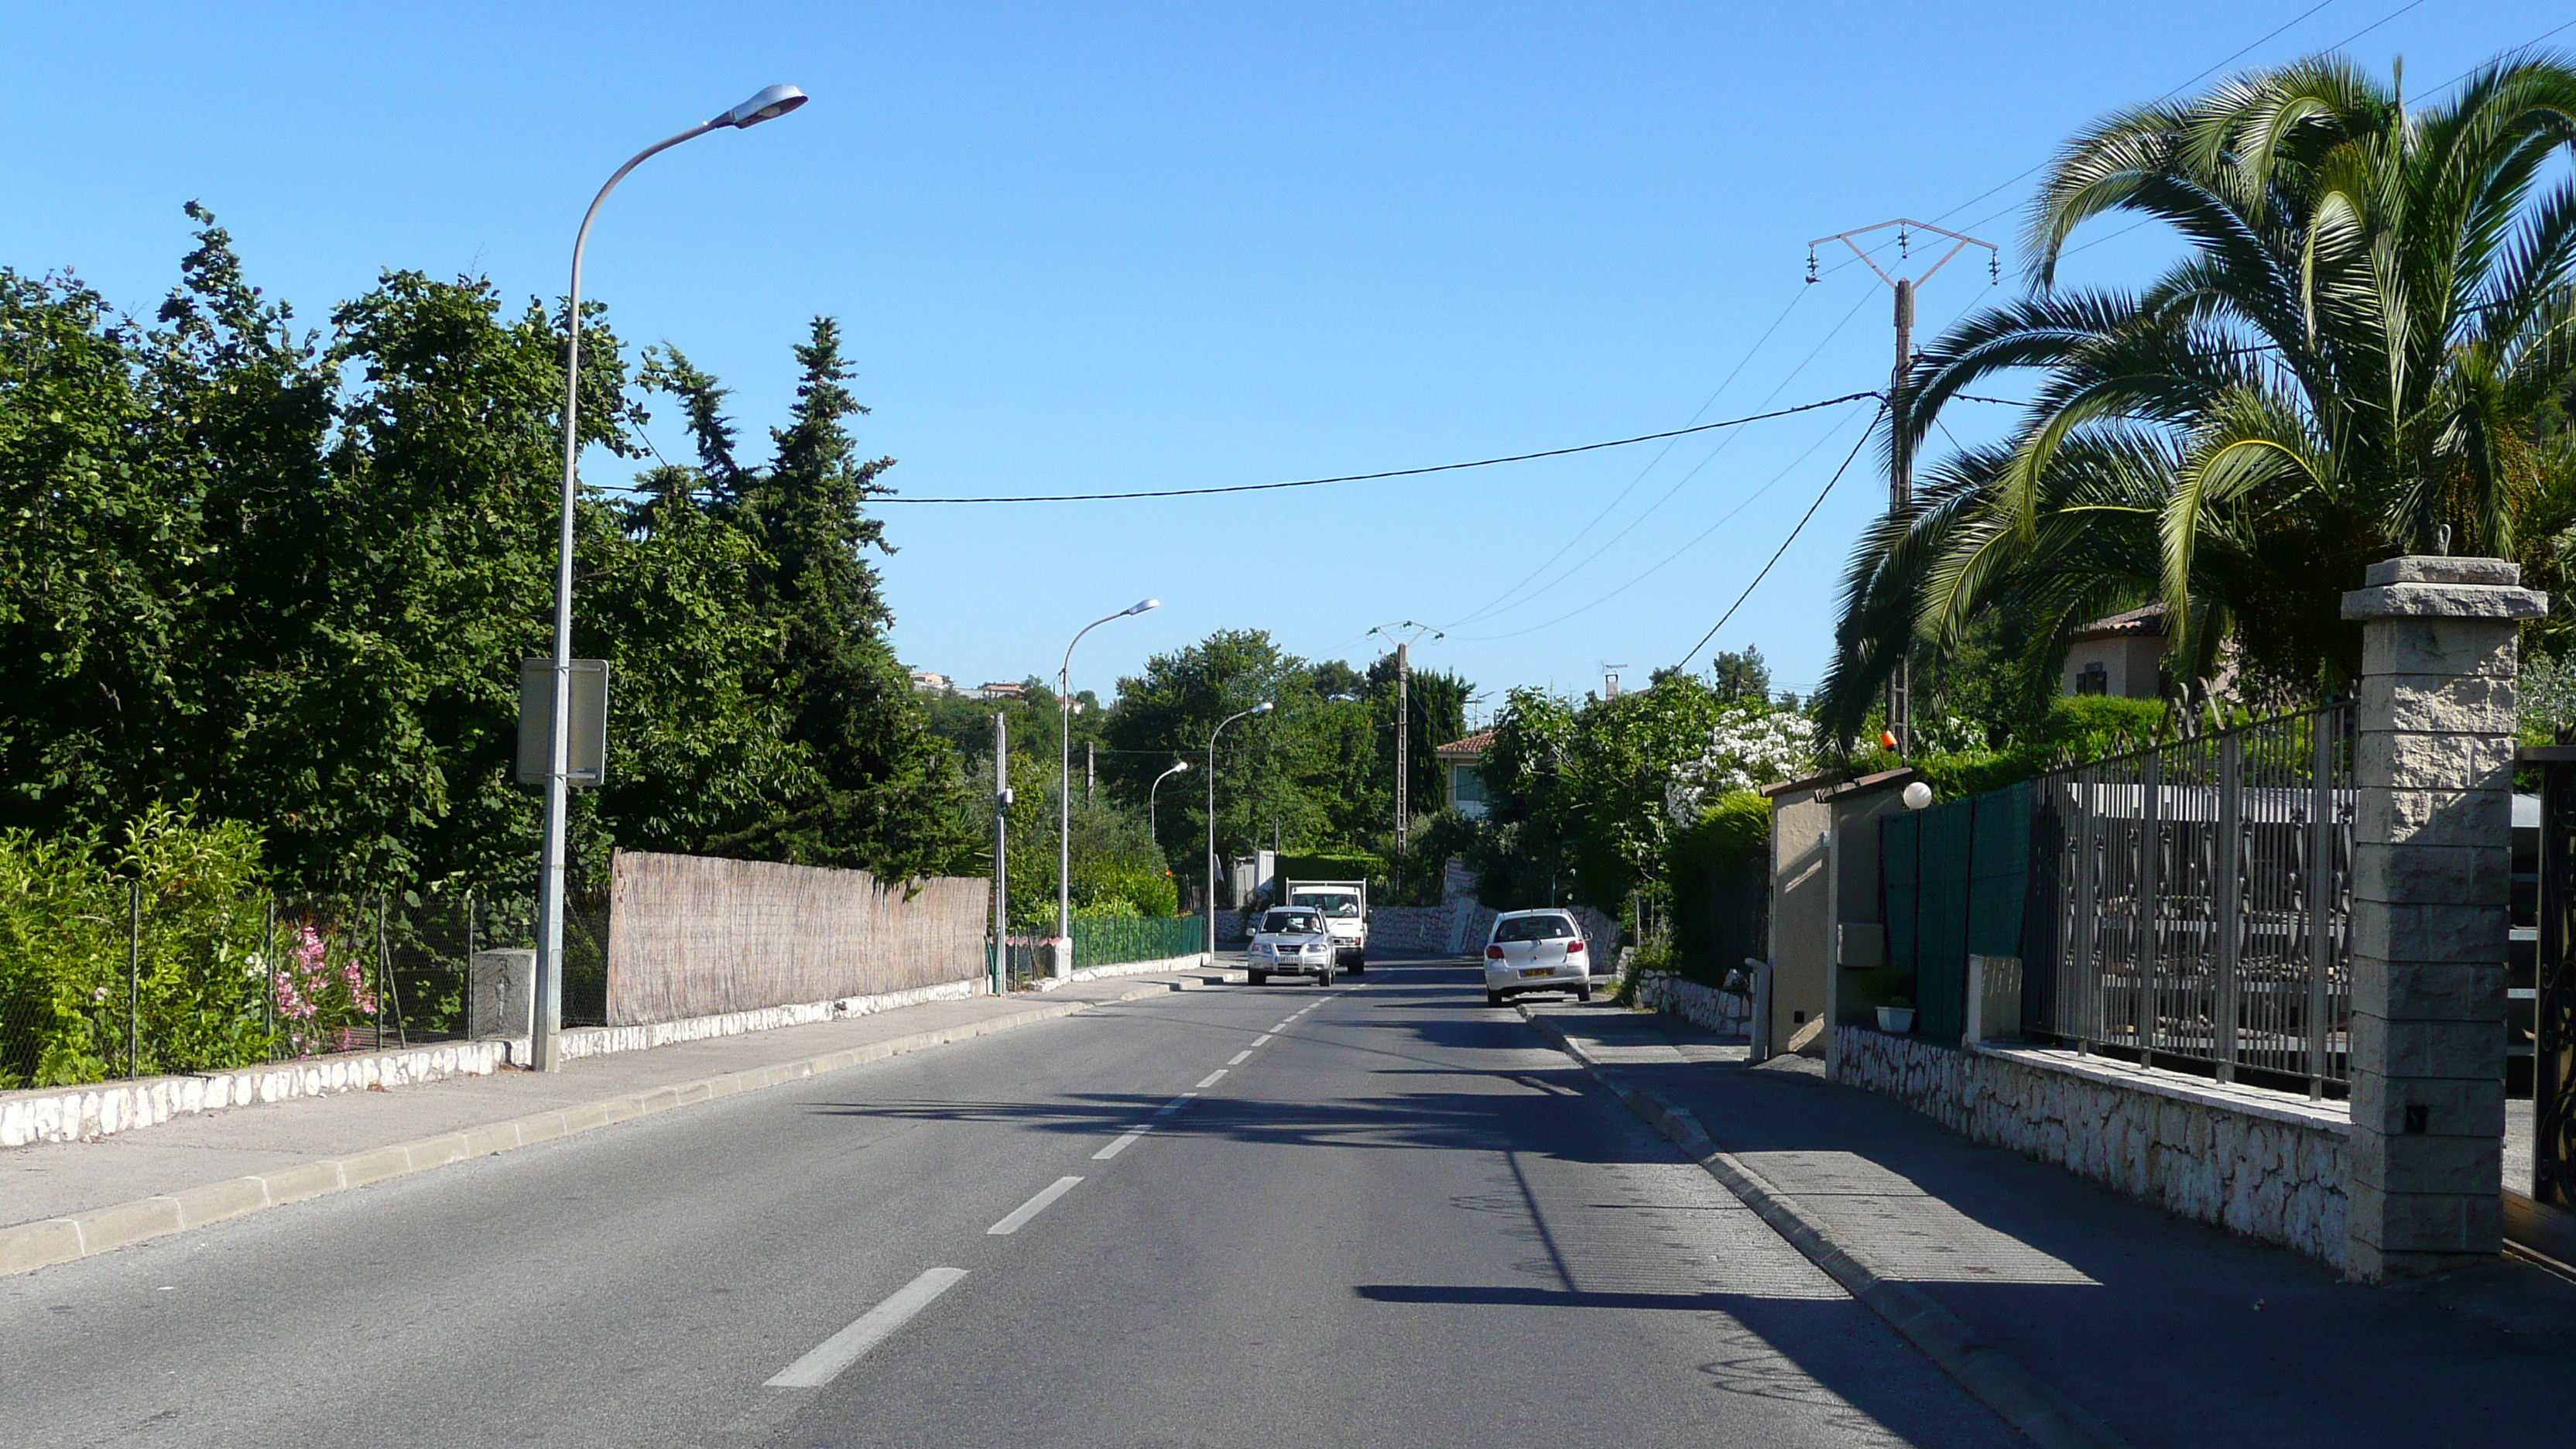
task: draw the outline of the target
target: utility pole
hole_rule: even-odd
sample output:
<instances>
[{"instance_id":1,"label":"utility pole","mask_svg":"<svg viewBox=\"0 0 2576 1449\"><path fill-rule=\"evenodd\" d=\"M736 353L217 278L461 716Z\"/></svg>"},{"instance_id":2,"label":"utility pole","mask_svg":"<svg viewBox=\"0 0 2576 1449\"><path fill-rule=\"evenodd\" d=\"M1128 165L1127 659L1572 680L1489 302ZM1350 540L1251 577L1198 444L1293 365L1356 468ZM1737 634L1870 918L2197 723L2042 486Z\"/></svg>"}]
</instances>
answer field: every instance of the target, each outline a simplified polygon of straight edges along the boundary
<instances>
[{"instance_id":1,"label":"utility pole","mask_svg":"<svg viewBox=\"0 0 2576 1449\"><path fill-rule=\"evenodd\" d=\"M2000 282L1999 249L1991 243L1926 223L1900 218L1810 241L1807 283L1819 281L1816 248L1840 240L1892 291L1896 355L1886 402L1890 426L1890 518L1904 518L1912 513L1912 449L1908 392L1916 298L1919 287L1968 246L1983 247L1989 251L1990 286ZM1917 277L1894 277L1859 244L1858 237L1896 228L1900 265L1909 258L1912 231L1929 232L1954 244ZM1910 662L1901 652L1889 674L1886 689L1886 727L1901 758L1911 752Z\"/></svg>"},{"instance_id":2,"label":"utility pole","mask_svg":"<svg viewBox=\"0 0 2576 1449\"><path fill-rule=\"evenodd\" d=\"M1395 645L1398 671L1398 708L1396 718L1395 834L1398 866L1407 858L1409 838L1409 785L1410 763L1409 738L1410 711L1409 700L1409 646L1427 635L1434 639L1446 638L1442 632L1410 620L1393 625L1380 625L1371 630ZM1411 630L1405 638L1397 639L1395 631Z\"/></svg>"},{"instance_id":3,"label":"utility pole","mask_svg":"<svg viewBox=\"0 0 2576 1449\"><path fill-rule=\"evenodd\" d=\"M1007 856L1008 810L1012 802L1008 768L1007 713L998 710L993 713L994 732L993 861L992 949L989 965L990 988L993 994L1001 994L1004 963L1007 951Z\"/></svg>"},{"instance_id":4,"label":"utility pole","mask_svg":"<svg viewBox=\"0 0 2576 1449\"><path fill-rule=\"evenodd\" d=\"M1092 798L1095 785L1096 755L1096 741L1086 741L1086 770L1085 797L1087 804Z\"/></svg>"}]
</instances>

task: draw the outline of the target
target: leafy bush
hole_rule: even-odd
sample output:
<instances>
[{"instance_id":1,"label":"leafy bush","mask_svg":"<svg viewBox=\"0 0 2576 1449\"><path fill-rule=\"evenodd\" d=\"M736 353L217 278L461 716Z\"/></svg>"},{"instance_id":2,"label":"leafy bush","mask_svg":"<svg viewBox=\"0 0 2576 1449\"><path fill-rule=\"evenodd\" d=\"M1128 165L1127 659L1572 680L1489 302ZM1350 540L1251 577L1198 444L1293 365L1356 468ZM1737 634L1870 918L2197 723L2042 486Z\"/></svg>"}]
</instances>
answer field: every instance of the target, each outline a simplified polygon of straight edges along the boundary
<instances>
[{"instance_id":1,"label":"leafy bush","mask_svg":"<svg viewBox=\"0 0 2576 1449\"><path fill-rule=\"evenodd\" d=\"M250 826L230 820L197 826L189 811L156 804L130 826L122 847L109 847L96 835L43 839L21 830L0 832L0 1087L65 1085L106 1079L130 1068L137 1075L217 1069L267 1060L276 1042L267 1024L267 932L260 837ZM128 953L135 881L141 883L139 931L131 936L136 972L129 980ZM126 1061L129 1024L134 1028L140 1059Z\"/></svg>"}]
</instances>

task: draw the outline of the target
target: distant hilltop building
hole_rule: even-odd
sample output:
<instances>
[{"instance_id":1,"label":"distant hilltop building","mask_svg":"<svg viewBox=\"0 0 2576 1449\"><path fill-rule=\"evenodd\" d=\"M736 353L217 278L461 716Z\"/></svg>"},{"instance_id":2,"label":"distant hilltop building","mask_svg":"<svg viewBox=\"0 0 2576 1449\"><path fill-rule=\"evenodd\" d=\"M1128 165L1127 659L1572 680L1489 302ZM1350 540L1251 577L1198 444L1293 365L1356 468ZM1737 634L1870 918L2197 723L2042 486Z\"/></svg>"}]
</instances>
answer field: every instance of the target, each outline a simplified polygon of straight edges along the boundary
<instances>
[{"instance_id":1,"label":"distant hilltop building","mask_svg":"<svg viewBox=\"0 0 2576 1449\"><path fill-rule=\"evenodd\" d=\"M1010 682L986 682L971 692L973 698L988 700L1020 700L1027 698L1028 690L1026 684Z\"/></svg>"},{"instance_id":2,"label":"distant hilltop building","mask_svg":"<svg viewBox=\"0 0 2576 1449\"><path fill-rule=\"evenodd\" d=\"M2160 602L2088 622L2073 631L2064 667L2063 688L2065 694L2154 699L2161 694L2160 673L2167 642L2164 607Z\"/></svg>"},{"instance_id":3,"label":"distant hilltop building","mask_svg":"<svg viewBox=\"0 0 2576 1449\"><path fill-rule=\"evenodd\" d=\"M1461 814L1471 819L1482 818L1486 811L1480 764L1493 739L1493 731L1486 730L1435 747L1435 755L1443 763L1450 804Z\"/></svg>"},{"instance_id":4,"label":"distant hilltop building","mask_svg":"<svg viewBox=\"0 0 2576 1449\"><path fill-rule=\"evenodd\" d=\"M950 678L943 674L924 671L913 671L910 675L914 688L919 692L934 694L947 694L953 686Z\"/></svg>"}]
</instances>

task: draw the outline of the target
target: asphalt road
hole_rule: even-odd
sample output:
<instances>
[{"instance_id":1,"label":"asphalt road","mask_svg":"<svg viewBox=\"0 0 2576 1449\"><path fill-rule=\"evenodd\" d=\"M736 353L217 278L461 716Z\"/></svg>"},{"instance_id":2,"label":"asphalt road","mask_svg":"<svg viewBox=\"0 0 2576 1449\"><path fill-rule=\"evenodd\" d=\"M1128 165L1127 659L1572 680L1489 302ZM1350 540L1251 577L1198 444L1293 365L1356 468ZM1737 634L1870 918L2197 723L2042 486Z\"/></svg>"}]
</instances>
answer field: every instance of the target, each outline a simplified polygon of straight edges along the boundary
<instances>
[{"instance_id":1,"label":"asphalt road","mask_svg":"<svg viewBox=\"0 0 2576 1449\"><path fill-rule=\"evenodd\" d=\"M0 1283L0 1441L22 1445L350 1445L1453 1446L2007 1444L2018 1438L1507 1012L1487 1009L1470 965L1390 962L1330 992L1299 984L1150 998L309 1202Z\"/></svg>"}]
</instances>

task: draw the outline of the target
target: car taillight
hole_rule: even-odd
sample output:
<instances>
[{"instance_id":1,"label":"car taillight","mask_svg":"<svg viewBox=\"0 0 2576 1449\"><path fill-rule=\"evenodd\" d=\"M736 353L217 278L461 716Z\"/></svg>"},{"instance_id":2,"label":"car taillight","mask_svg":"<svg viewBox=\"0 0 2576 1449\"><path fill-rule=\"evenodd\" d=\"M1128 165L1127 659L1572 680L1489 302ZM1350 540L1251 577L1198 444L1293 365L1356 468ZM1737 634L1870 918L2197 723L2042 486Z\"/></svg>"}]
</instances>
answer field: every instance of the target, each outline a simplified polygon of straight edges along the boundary
<instances>
[{"instance_id":1,"label":"car taillight","mask_svg":"<svg viewBox=\"0 0 2576 1449\"><path fill-rule=\"evenodd\" d=\"M1488 959L1504 959L1505 953L1503 949L1499 944L1489 945L1485 954Z\"/></svg>"},{"instance_id":2,"label":"car taillight","mask_svg":"<svg viewBox=\"0 0 2576 1449\"><path fill-rule=\"evenodd\" d=\"M1581 938L1571 940L1566 949L1569 954L1582 952L1585 948L1585 943Z\"/></svg>"}]
</instances>

